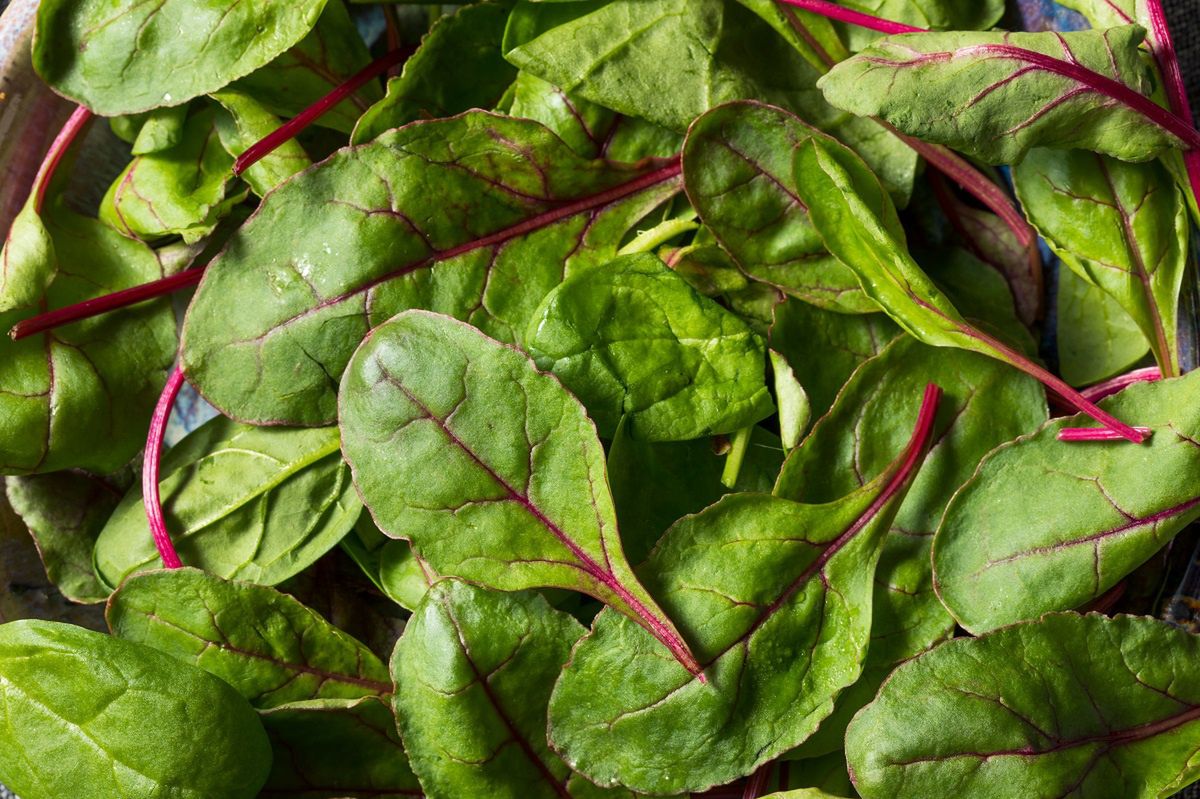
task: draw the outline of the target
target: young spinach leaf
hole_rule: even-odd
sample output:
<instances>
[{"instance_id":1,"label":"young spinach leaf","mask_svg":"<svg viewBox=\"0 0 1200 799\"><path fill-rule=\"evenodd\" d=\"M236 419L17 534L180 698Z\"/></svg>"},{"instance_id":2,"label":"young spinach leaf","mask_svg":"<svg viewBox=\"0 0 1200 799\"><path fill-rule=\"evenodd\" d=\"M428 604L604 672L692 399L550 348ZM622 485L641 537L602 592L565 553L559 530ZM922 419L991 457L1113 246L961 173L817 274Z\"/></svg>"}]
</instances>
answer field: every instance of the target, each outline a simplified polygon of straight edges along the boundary
<instances>
[{"instance_id":1,"label":"young spinach leaf","mask_svg":"<svg viewBox=\"0 0 1200 799\"><path fill-rule=\"evenodd\" d=\"M811 404L808 396L795 374L793 369L782 354L774 350L768 350L774 378L774 387L778 405L778 412L781 442L786 452L797 446L806 431L811 420Z\"/></svg>"},{"instance_id":2,"label":"young spinach leaf","mask_svg":"<svg viewBox=\"0 0 1200 799\"><path fill-rule=\"evenodd\" d=\"M126 579L109 600L106 616L113 636L142 644L203 669L230 684L256 708L270 708L305 699L348 699L391 693L386 667L363 645L287 594L265 586L230 581L190 568L145 572Z\"/></svg>"},{"instance_id":3,"label":"young spinach leaf","mask_svg":"<svg viewBox=\"0 0 1200 799\"><path fill-rule=\"evenodd\" d=\"M253 799L266 779L272 754L262 726L251 707L224 682L149 648L65 624L41 621L18 621L0 627L0 781L28 799L50 799L69 796L81 799L110 799L116 796L176 796L182 799Z\"/></svg>"},{"instance_id":4,"label":"young spinach leaf","mask_svg":"<svg viewBox=\"0 0 1200 799\"><path fill-rule=\"evenodd\" d=\"M1199 134L1147 97L1153 84L1150 73L1138 50L1146 31L1136 25L1099 31L1019 33L923 33L889 37L836 67L818 84L831 104L861 116L880 116L903 132L924 140L944 144L991 163L1017 163L1034 146L1088 149L1130 161L1144 161L1171 147L1194 146Z\"/></svg>"},{"instance_id":5,"label":"young spinach leaf","mask_svg":"<svg viewBox=\"0 0 1200 799\"><path fill-rule=\"evenodd\" d=\"M774 408L765 383L764 341L736 316L696 291L652 254L623 256L607 264L576 273L550 292L531 319L524 345L540 369L554 373L584 405L602 437L611 438L622 418L631 437L649 441L681 441L740 430L770 415Z\"/></svg>"},{"instance_id":6,"label":"young spinach leaf","mask_svg":"<svg viewBox=\"0 0 1200 799\"><path fill-rule=\"evenodd\" d=\"M160 476L160 490L166 520L182 561L222 577L272 585L297 574L330 549L350 530L362 509L340 453L337 428L299 429L249 427L219 416L195 430L164 456ZM159 557L150 533L139 486L125 496L98 539L93 560L101 581L114 588L128 575L158 565Z\"/></svg>"},{"instance_id":7,"label":"young spinach leaf","mask_svg":"<svg viewBox=\"0 0 1200 799\"><path fill-rule=\"evenodd\" d=\"M357 700L325 699L296 702L266 710L260 716L274 751L273 767L260 796L270 799L400 799L423 796L422 789L408 763L391 709L385 699L366 697Z\"/></svg>"},{"instance_id":8,"label":"young spinach leaf","mask_svg":"<svg viewBox=\"0 0 1200 799\"><path fill-rule=\"evenodd\" d=\"M257 423L329 424L336 416L336 383L352 353L369 329L407 307L424 307L462 317L504 340L516 339L547 292L575 269L612 260L623 234L647 213L679 190L679 162L653 162L632 166L579 158L557 137L537 123L478 112L448 119L414 123L359 147L346 149L274 190L209 268L189 309L183 334L182 359L187 374L209 401L228 414ZM238 313L231 313L230 296L239 297Z\"/></svg>"},{"instance_id":9,"label":"young spinach leaf","mask_svg":"<svg viewBox=\"0 0 1200 799\"><path fill-rule=\"evenodd\" d=\"M1131 164L1094 153L1035 149L1013 171L1015 186L1029 218L1067 266L1114 298L1138 325L1145 336L1165 377L1173 376L1178 370L1177 312L1187 255L1188 215L1186 204L1165 168L1158 162Z\"/></svg>"},{"instance_id":10,"label":"young spinach leaf","mask_svg":"<svg viewBox=\"0 0 1200 799\"><path fill-rule=\"evenodd\" d=\"M1056 338L1060 374L1073 386L1087 385L1126 371L1140 361L1149 351L1149 344L1138 326L1112 297L1068 268L1058 269Z\"/></svg>"},{"instance_id":11,"label":"young spinach leaf","mask_svg":"<svg viewBox=\"0 0 1200 799\"><path fill-rule=\"evenodd\" d=\"M834 696L857 679L869 636L872 576L883 540L927 444L937 403L938 389L930 385L909 447L877 479L842 500L823 506L803 505L768 495L740 493L725 498L699 514L682 519L668 531L639 572L688 632L711 683L706 685L660 655L652 639L618 615L602 610L561 675L550 700L549 733L553 745L578 771L602 786L620 784L644 792L700 791L747 774L805 740L832 709Z\"/></svg>"},{"instance_id":12,"label":"young spinach leaf","mask_svg":"<svg viewBox=\"0 0 1200 799\"><path fill-rule=\"evenodd\" d=\"M1137 799L1168 796L1197 777L1194 755L1200 735L1200 696L1196 690L1200 640L1155 619L1123 616L1111 619L1096 615L1054 614L979 637L953 640L899 667L875 700L857 716L846 736L847 753L857 789L865 799L948 799L966 796L1115 796Z\"/></svg>"},{"instance_id":13,"label":"young spinach leaf","mask_svg":"<svg viewBox=\"0 0 1200 799\"><path fill-rule=\"evenodd\" d=\"M382 532L411 540L415 551L440 574L457 576L503 590L554 586L591 594L643 626L691 670L697 669L685 642L635 577L622 552L600 442L583 408L554 377L540 373L523 353L492 340L463 322L424 311L407 311L374 330L348 364L340 397L342 445L359 491Z\"/></svg>"},{"instance_id":14,"label":"young spinach leaf","mask_svg":"<svg viewBox=\"0 0 1200 799\"><path fill-rule=\"evenodd\" d=\"M976 633L1037 616L1045 611L1073 609L1100 596L1159 549L1190 521L1200 516L1200 496L1195 489L1200 476L1200 372L1179 379L1135 385L1102 403L1108 409L1135 417L1155 431L1148 444L1138 447L1086 444L1065 446L1056 439L1059 430L1080 420L1058 420L993 452L948 506L933 546L935 587L946 606L964 628Z\"/></svg>"}]
</instances>

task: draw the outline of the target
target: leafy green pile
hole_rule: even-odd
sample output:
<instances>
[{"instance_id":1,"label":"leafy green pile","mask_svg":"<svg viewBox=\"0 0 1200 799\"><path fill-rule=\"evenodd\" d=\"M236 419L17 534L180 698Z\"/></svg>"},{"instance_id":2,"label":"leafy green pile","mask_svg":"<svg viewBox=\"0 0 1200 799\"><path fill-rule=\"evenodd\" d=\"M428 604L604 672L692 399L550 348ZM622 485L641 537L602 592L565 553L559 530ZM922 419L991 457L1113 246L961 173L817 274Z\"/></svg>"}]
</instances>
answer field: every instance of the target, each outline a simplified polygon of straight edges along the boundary
<instances>
[{"instance_id":1,"label":"leafy green pile","mask_svg":"<svg viewBox=\"0 0 1200 799\"><path fill-rule=\"evenodd\" d=\"M41 77L79 107L54 143L0 253L0 416L0 475L57 591L78 605L103 603L109 635L50 618L10 582L0 613L0 777L24 799L480 797L575 799L654 797L1160 797L1200 778L1200 641L1155 617L1163 548L1200 514L1200 375L1190 372L1195 310L1184 294L1200 181L1200 151L1159 0L1070 0L1094 26L1081 32L999 32L1000 0L583 0L426 7L303 2L42 0L31 57ZM130 159L115 175L72 168L82 135L99 116ZM164 428L185 382L220 412L162 454ZM179 329L167 293L196 286ZM1048 292L1039 239L1060 266ZM358 31L383 21L374 55Z\"/></svg>"}]
</instances>

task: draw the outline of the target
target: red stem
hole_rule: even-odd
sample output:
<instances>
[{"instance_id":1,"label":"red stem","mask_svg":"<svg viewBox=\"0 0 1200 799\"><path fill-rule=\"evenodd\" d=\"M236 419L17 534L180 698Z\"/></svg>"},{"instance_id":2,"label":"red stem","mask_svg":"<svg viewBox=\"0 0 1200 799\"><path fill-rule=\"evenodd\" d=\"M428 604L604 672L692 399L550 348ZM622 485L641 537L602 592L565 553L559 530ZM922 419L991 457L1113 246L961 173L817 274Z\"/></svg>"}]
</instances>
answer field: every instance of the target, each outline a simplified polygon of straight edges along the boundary
<instances>
[{"instance_id":1,"label":"red stem","mask_svg":"<svg viewBox=\"0 0 1200 799\"><path fill-rule=\"evenodd\" d=\"M35 178L34 187L34 210L40 214L43 207L47 188L61 160L72 143L94 115L90 110L81 105L76 108L51 144Z\"/></svg>"},{"instance_id":2,"label":"red stem","mask_svg":"<svg viewBox=\"0 0 1200 799\"><path fill-rule=\"evenodd\" d=\"M174 275L37 315L16 323L9 332L10 338L17 340L64 325L116 310L144 301L149 300L198 283L204 272L203 267L185 270Z\"/></svg>"},{"instance_id":3,"label":"red stem","mask_svg":"<svg viewBox=\"0 0 1200 799\"><path fill-rule=\"evenodd\" d=\"M1115 431L1105 428L1061 428L1057 436L1058 440L1064 442L1091 442L1128 440L1126 437ZM1142 427L1133 428L1145 437L1149 436L1152 432L1150 428Z\"/></svg>"},{"instance_id":4,"label":"red stem","mask_svg":"<svg viewBox=\"0 0 1200 799\"><path fill-rule=\"evenodd\" d=\"M252 165L298 134L321 116L354 93L368 82L406 59L413 49L406 47L390 51L368 65L270 134L249 147L236 159L233 169L234 174L239 176Z\"/></svg>"},{"instance_id":5,"label":"red stem","mask_svg":"<svg viewBox=\"0 0 1200 799\"><path fill-rule=\"evenodd\" d=\"M742 794L742 799L759 799L765 791L772 764L768 762L755 771L748 779Z\"/></svg>"},{"instance_id":6,"label":"red stem","mask_svg":"<svg viewBox=\"0 0 1200 799\"><path fill-rule=\"evenodd\" d=\"M1154 382L1162 379L1162 374L1158 366L1135 370L1081 390L1081 395L1094 402L1117 393L1138 382Z\"/></svg>"},{"instance_id":7,"label":"red stem","mask_svg":"<svg viewBox=\"0 0 1200 799\"><path fill-rule=\"evenodd\" d=\"M891 21L868 14L843 7L827 0L780 0L786 4L836 20L888 34L928 32L925 29Z\"/></svg>"},{"instance_id":8,"label":"red stem","mask_svg":"<svg viewBox=\"0 0 1200 799\"><path fill-rule=\"evenodd\" d=\"M164 568L171 569L181 568L182 564L171 540L163 513L159 488L159 474L161 451L166 428L174 402L184 381L184 374L177 365L169 377L157 404L152 417L146 442L142 478L143 497L146 514L153 540L162 560Z\"/></svg>"},{"instance_id":9,"label":"red stem","mask_svg":"<svg viewBox=\"0 0 1200 799\"><path fill-rule=\"evenodd\" d=\"M1173 41L1167 24L1161 0L1147 0L1145 5L1150 27L1148 43L1163 77L1169 104L1176 115L1189 122L1194 120ZM1194 199L1200 204L1200 153L1193 149L1185 152L1183 156Z\"/></svg>"}]
</instances>

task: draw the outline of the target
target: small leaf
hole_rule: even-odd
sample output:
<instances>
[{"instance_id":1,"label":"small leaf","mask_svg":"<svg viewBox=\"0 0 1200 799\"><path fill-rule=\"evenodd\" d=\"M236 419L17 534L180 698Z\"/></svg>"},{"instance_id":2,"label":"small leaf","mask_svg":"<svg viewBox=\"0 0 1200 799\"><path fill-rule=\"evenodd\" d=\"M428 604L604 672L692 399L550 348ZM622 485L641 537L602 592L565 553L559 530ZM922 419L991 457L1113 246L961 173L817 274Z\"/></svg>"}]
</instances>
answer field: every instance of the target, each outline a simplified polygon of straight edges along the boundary
<instances>
[{"instance_id":1,"label":"small leaf","mask_svg":"<svg viewBox=\"0 0 1200 799\"><path fill-rule=\"evenodd\" d=\"M300 572L333 547L350 530L362 510L340 452L337 428L298 429L250 427L219 416L196 429L164 456L160 473L160 489L166 522L182 561L218 575L272 586ZM151 537L139 486L125 496L97 541L94 559L100 579L113 588L131 573L158 566L159 556Z\"/></svg>"},{"instance_id":2,"label":"small leaf","mask_svg":"<svg viewBox=\"0 0 1200 799\"><path fill-rule=\"evenodd\" d=\"M148 113L140 126L136 137L132 144L132 154L136 156L167 150L179 144L183 137L188 109L187 103L176 106L156 109Z\"/></svg>"},{"instance_id":3,"label":"small leaf","mask_svg":"<svg viewBox=\"0 0 1200 799\"><path fill-rule=\"evenodd\" d=\"M973 639L961 637L897 668L874 702L859 714L847 733L846 746L856 787L865 799L957 799L964 796L1085 796L1148 799L1170 795L1200 776L1194 757L1200 733L1200 695L1197 691L1200 639L1154 619L1123 616L1111 619L1096 615L1054 614Z\"/></svg>"},{"instance_id":4,"label":"small leaf","mask_svg":"<svg viewBox=\"0 0 1200 799\"><path fill-rule=\"evenodd\" d=\"M453 319L423 311L407 311L374 330L348 364L340 399L340 422L344 452L359 491L383 533L412 541L414 551L440 574L463 577L504 591L553 586L591 594L647 628L683 662L692 664L691 655L670 622L635 577L622 552L600 442L581 405L552 377L540 373L526 356Z\"/></svg>"},{"instance_id":5,"label":"small leaf","mask_svg":"<svg viewBox=\"0 0 1200 799\"><path fill-rule=\"evenodd\" d=\"M221 144L229 155L235 158L279 127L281 121L250 95L233 89L226 89L213 94L212 98L222 105L224 113L217 112L215 126ZM300 143L294 139L289 139L258 160L241 174L259 198L293 175L311 166L311 161Z\"/></svg>"},{"instance_id":6,"label":"small leaf","mask_svg":"<svg viewBox=\"0 0 1200 799\"><path fill-rule=\"evenodd\" d=\"M1060 372L1071 385L1088 385L1126 371L1141 360L1149 351L1149 345L1137 325L1113 298L1069 269L1059 269L1058 274L1057 301L1058 324L1056 335Z\"/></svg>"},{"instance_id":7,"label":"small leaf","mask_svg":"<svg viewBox=\"0 0 1200 799\"><path fill-rule=\"evenodd\" d=\"M53 240L37 210L32 195L13 221L0 253L0 313L34 306L42 297L57 273L58 267Z\"/></svg>"},{"instance_id":8,"label":"small leaf","mask_svg":"<svg viewBox=\"0 0 1200 799\"><path fill-rule=\"evenodd\" d=\"M785 450L791 450L796 446L807 429L811 418L811 404L803 387L797 379L792 368L782 354L772 349L769 353L774 376L774 384L778 405L779 420L782 442Z\"/></svg>"},{"instance_id":9,"label":"small leaf","mask_svg":"<svg viewBox=\"0 0 1200 799\"><path fill-rule=\"evenodd\" d=\"M29 799L71 796L77 799L111 799L118 796L176 796L191 799L253 799L266 778L271 763L271 746L251 707L224 682L151 649L70 625L40 621L19 621L0 626L0 781Z\"/></svg>"},{"instance_id":10,"label":"small leaf","mask_svg":"<svg viewBox=\"0 0 1200 799\"><path fill-rule=\"evenodd\" d=\"M341 540L341 547L360 568L369 580L390 599L409 611L415 610L423 598L431 582L437 575L413 553L408 540L387 538L374 524L367 513L363 513L351 533Z\"/></svg>"}]
</instances>

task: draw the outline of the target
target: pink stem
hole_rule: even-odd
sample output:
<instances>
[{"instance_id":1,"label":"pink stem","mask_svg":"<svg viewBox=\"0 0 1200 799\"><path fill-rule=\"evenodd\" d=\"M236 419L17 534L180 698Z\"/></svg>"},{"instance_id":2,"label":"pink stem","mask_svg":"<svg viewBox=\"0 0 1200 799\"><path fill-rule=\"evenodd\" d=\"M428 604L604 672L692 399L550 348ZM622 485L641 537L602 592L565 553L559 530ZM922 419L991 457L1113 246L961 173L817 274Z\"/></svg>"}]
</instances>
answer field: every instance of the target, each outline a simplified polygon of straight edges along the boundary
<instances>
[{"instance_id":1,"label":"pink stem","mask_svg":"<svg viewBox=\"0 0 1200 799\"><path fill-rule=\"evenodd\" d=\"M244 171L283 144L297 135L321 116L354 93L368 82L406 59L413 49L405 47L390 51L368 65L270 134L249 147L236 159L233 170L239 177Z\"/></svg>"},{"instance_id":2,"label":"pink stem","mask_svg":"<svg viewBox=\"0 0 1200 799\"><path fill-rule=\"evenodd\" d=\"M116 310L172 292L198 283L205 271L202 267L183 271L168 277L98 297L31 317L15 324L8 333L12 339L17 340L64 325Z\"/></svg>"},{"instance_id":3,"label":"pink stem","mask_svg":"<svg viewBox=\"0 0 1200 799\"><path fill-rule=\"evenodd\" d=\"M35 178L34 187L34 210L40 214L43 207L47 188L61 160L70 146L93 116L92 112L84 106L77 106L50 146Z\"/></svg>"},{"instance_id":4,"label":"pink stem","mask_svg":"<svg viewBox=\"0 0 1200 799\"><path fill-rule=\"evenodd\" d=\"M176 366L169 377L152 416L145 448L142 481L144 505L152 537L161 557L164 568L171 569L181 568L182 564L171 540L162 510L159 486L159 475L161 452L166 427L176 398L184 381L184 375L180 367Z\"/></svg>"},{"instance_id":5,"label":"pink stem","mask_svg":"<svg viewBox=\"0 0 1200 799\"><path fill-rule=\"evenodd\" d=\"M1146 0L1146 12L1150 23L1149 44L1163 78L1169 103L1174 113L1186 121L1193 121L1193 116L1172 38L1166 20L1161 0ZM1200 153L1194 149L1184 153L1184 159L1194 199L1200 204Z\"/></svg>"},{"instance_id":6,"label":"pink stem","mask_svg":"<svg viewBox=\"0 0 1200 799\"><path fill-rule=\"evenodd\" d=\"M1107 428L1062 428L1057 435L1058 440L1064 442L1091 442L1128 440L1126 436ZM1135 430L1143 436L1143 440L1152 433L1151 429L1146 427L1136 427Z\"/></svg>"},{"instance_id":7,"label":"pink stem","mask_svg":"<svg viewBox=\"0 0 1200 799\"><path fill-rule=\"evenodd\" d=\"M1130 386L1139 382L1153 382L1163 379L1159 367L1155 366L1132 371L1109 380L1083 389L1080 393L1089 400L1095 402L1119 392Z\"/></svg>"},{"instance_id":8,"label":"pink stem","mask_svg":"<svg viewBox=\"0 0 1200 799\"><path fill-rule=\"evenodd\" d=\"M755 771L748 779L742 794L742 799L759 799L765 791L772 764L768 762Z\"/></svg>"},{"instance_id":9,"label":"pink stem","mask_svg":"<svg viewBox=\"0 0 1200 799\"><path fill-rule=\"evenodd\" d=\"M925 29L891 21L868 14L843 7L827 0L780 0L786 4L836 20L888 34L928 32Z\"/></svg>"}]
</instances>

